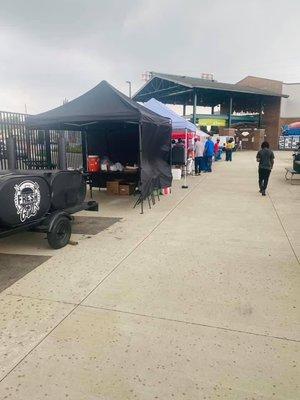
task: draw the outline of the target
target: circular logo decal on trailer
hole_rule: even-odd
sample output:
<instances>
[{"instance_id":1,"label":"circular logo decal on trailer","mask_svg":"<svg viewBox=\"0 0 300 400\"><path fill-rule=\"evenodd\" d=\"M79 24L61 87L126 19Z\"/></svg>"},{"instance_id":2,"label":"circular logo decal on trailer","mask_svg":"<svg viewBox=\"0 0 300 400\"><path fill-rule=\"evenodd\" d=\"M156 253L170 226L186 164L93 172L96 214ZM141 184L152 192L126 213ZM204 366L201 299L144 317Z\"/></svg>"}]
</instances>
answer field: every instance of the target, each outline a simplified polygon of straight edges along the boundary
<instances>
[{"instance_id":1,"label":"circular logo decal on trailer","mask_svg":"<svg viewBox=\"0 0 300 400\"><path fill-rule=\"evenodd\" d=\"M38 183L28 180L26 180L14 186L15 190L14 200L15 206L17 210L17 214L19 214L21 222L25 221L31 217L36 215L39 209L41 196L39 187Z\"/></svg>"}]
</instances>

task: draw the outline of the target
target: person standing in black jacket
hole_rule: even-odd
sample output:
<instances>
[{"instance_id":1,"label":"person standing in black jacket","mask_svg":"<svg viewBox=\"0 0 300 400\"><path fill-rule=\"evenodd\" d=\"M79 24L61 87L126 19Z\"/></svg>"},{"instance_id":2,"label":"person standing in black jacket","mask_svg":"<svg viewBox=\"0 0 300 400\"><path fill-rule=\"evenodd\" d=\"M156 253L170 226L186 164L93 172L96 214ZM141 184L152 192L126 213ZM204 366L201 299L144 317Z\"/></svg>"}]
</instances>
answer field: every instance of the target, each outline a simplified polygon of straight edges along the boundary
<instances>
[{"instance_id":1,"label":"person standing in black jacket","mask_svg":"<svg viewBox=\"0 0 300 400\"><path fill-rule=\"evenodd\" d=\"M261 144L261 150L259 150L256 157L257 161L259 164L258 172L259 178L259 183L260 193L264 196L266 195L266 191L270 174L274 164L274 155L273 151L269 149L269 143L265 141Z\"/></svg>"}]
</instances>

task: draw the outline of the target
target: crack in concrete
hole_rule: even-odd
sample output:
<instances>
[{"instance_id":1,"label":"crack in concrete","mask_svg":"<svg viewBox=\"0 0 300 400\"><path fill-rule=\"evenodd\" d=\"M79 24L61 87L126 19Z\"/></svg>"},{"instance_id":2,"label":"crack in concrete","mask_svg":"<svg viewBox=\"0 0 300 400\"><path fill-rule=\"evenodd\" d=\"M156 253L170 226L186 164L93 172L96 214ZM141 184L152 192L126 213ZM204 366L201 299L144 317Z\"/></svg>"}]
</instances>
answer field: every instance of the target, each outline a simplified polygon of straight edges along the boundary
<instances>
[{"instance_id":1,"label":"crack in concrete","mask_svg":"<svg viewBox=\"0 0 300 400\"><path fill-rule=\"evenodd\" d=\"M164 317L161 317L153 315L137 313L118 309L113 309L104 307L100 307L89 305L81 304L80 307L83 307L96 309L114 312L138 316L148 318L167 321L172 322L182 323L183 324L199 326L213 329L217 329L230 332L240 333L269 338L293 342L300 343L300 339L294 339L286 337L277 336L271 335L255 332L240 330L236 329L228 328L222 326L206 324L198 322L187 321Z\"/></svg>"},{"instance_id":2,"label":"crack in concrete","mask_svg":"<svg viewBox=\"0 0 300 400\"><path fill-rule=\"evenodd\" d=\"M292 251L299 265L300 265L300 259L299 259L295 250L290 239L282 221L279 214L277 210L274 202L272 198L268 192L268 196L272 205L274 211L282 228L285 235Z\"/></svg>"}]
</instances>

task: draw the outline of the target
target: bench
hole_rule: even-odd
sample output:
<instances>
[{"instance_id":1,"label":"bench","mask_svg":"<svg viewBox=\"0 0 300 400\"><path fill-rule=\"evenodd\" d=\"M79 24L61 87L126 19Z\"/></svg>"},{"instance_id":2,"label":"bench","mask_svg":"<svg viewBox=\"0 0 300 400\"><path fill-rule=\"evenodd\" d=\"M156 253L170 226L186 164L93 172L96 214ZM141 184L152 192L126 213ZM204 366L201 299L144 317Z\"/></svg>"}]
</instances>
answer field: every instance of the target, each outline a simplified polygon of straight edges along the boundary
<instances>
[{"instance_id":1,"label":"bench","mask_svg":"<svg viewBox=\"0 0 300 400\"><path fill-rule=\"evenodd\" d=\"M296 179L292 179L297 175L300 175L300 172L295 171L293 168L285 168L286 172L285 177L286 180L290 180L290 181L292 185L295 180ZM298 180L297 178L296 181Z\"/></svg>"}]
</instances>

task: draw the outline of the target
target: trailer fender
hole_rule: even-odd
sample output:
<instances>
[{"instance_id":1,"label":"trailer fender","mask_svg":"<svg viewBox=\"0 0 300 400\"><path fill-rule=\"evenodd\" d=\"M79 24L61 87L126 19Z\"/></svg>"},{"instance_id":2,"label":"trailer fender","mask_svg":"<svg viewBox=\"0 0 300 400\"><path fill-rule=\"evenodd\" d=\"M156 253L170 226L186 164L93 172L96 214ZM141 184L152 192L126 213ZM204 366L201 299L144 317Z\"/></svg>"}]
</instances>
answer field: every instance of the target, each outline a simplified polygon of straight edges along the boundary
<instances>
[{"instance_id":1,"label":"trailer fender","mask_svg":"<svg viewBox=\"0 0 300 400\"><path fill-rule=\"evenodd\" d=\"M64 211L57 211L55 212L50 214L45 222L46 230L46 232L51 232L53 228L56 223L60 218L65 217L72 221L74 220L74 217L73 217L68 213Z\"/></svg>"}]
</instances>

